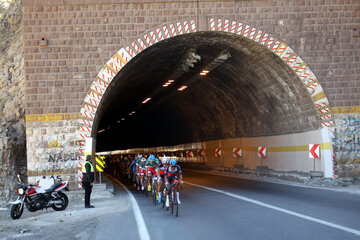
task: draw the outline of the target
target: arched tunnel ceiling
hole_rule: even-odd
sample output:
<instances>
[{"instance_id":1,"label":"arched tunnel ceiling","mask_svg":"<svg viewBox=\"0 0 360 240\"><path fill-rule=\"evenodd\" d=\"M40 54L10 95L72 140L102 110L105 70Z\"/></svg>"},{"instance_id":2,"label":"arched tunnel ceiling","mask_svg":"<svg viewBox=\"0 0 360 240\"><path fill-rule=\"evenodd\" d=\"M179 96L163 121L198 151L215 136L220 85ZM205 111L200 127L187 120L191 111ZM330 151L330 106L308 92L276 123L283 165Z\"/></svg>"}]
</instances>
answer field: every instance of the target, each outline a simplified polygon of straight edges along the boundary
<instances>
[{"instance_id":1,"label":"arched tunnel ceiling","mask_svg":"<svg viewBox=\"0 0 360 240\"><path fill-rule=\"evenodd\" d=\"M280 59L267 48L249 39L231 34L215 32L199 32L178 36L162 41L148 48L134 58L118 73L109 86L102 99L96 116L92 135L97 139L97 151L104 151L142 147L162 146L227 138L265 136L308 131L320 127L320 119L315 110L311 97L293 71ZM187 70L184 67L191 57L193 52L202 58ZM166 88L162 85L171 79L175 81ZM205 76L199 75L205 68L211 71ZM189 86L181 92L177 89L184 85ZM142 103L146 98L152 98L147 103Z\"/></svg>"}]
</instances>

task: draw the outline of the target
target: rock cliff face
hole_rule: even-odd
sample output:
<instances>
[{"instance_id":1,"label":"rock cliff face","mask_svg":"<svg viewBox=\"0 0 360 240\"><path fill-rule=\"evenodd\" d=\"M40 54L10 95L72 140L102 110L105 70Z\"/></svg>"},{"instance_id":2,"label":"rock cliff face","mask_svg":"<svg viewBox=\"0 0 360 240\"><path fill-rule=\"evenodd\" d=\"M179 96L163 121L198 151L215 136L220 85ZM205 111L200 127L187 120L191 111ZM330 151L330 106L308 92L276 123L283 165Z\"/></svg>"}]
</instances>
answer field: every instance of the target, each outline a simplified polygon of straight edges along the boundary
<instances>
[{"instance_id":1,"label":"rock cliff face","mask_svg":"<svg viewBox=\"0 0 360 240\"><path fill-rule=\"evenodd\" d=\"M14 188L17 183L16 178L16 174L20 173L25 180L26 174L26 144L24 102L24 77L23 66L22 29L21 0L1 0L0 3L0 92L0 206L5 204L12 197Z\"/></svg>"}]
</instances>

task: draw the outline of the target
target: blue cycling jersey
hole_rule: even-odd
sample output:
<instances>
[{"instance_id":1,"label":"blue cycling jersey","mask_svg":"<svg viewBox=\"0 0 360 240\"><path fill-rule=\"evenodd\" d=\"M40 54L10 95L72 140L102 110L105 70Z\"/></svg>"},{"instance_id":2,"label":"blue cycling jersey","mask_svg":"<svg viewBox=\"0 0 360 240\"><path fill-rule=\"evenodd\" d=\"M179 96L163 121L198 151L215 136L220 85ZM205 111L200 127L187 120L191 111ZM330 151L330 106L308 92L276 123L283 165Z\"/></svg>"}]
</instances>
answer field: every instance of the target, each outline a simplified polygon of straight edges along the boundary
<instances>
[{"instance_id":1,"label":"blue cycling jersey","mask_svg":"<svg viewBox=\"0 0 360 240\"><path fill-rule=\"evenodd\" d=\"M134 161L136 160L132 161L131 165L132 167L132 171L135 173L137 169L136 168L136 161Z\"/></svg>"}]
</instances>

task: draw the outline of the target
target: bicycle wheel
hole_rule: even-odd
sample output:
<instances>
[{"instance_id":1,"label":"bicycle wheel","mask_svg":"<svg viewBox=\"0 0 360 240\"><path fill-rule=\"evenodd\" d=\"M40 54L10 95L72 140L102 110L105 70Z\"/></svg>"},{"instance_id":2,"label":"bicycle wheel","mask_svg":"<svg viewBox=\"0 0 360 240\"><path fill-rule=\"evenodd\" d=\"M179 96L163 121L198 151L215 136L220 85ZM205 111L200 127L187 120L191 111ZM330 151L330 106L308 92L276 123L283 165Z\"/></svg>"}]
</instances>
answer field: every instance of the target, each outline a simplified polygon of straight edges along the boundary
<instances>
[{"instance_id":1,"label":"bicycle wheel","mask_svg":"<svg viewBox=\"0 0 360 240\"><path fill-rule=\"evenodd\" d=\"M162 190L161 195L162 193L162 206L164 209L165 205L166 197L165 191L165 189L163 186Z\"/></svg>"},{"instance_id":2,"label":"bicycle wheel","mask_svg":"<svg viewBox=\"0 0 360 240\"><path fill-rule=\"evenodd\" d=\"M157 200L156 199L157 193L154 182L152 185L152 188L153 202L156 207L156 204Z\"/></svg>"},{"instance_id":3,"label":"bicycle wheel","mask_svg":"<svg viewBox=\"0 0 360 240\"><path fill-rule=\"evenodd\" d=\"M174 208L175 206L175 211L176 217L178 217L178 213L179 209L178 211L179 206L176 195L174 198L174 206L175 204Z\"/></svg>"},{"instance_id":4,"label":"bicycle wheel","mask_svg":"<svg viewBox=\"0 0 360 240\"><path fill-rule=\"evenodd\" d=\"M175 198L175 196L176 194L174 189L171 189L171 199L170 197L171 203L170 202L171 210L171 214L173 214L174 210L174 205L176 196Z\"/></svg>"},{"instance_id":5,"label":"bicycle wheel","mask_svg":"<svg viewBox=\"0 0 360 240\"><path fill-rule=\"evenodd\" d=\"M144 191L144 195L147 197L148 196L147 193L148 193L147 188L147 180L145 177L143 181L143 186L144 190L142 191Z\"/></svg>"}]
</instances>

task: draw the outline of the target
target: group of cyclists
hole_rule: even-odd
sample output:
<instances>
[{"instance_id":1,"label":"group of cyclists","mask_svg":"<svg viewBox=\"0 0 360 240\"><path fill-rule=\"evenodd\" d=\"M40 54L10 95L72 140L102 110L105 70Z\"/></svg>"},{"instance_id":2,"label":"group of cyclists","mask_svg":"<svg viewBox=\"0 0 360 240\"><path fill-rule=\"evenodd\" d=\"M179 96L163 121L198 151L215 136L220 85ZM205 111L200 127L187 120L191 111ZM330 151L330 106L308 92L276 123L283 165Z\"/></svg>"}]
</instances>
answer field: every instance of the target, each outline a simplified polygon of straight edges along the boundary
<instances>
[{"instance_id":1,"label":"group of cyclists","mask_svg":"<svg viewBox=\"0 0 360 240\"><path fill-rule=\"evenodd\" d=\"M156 192L156 199L160 204L162 201L162 190L164 189L166 193L165 205L168 209L169 205L170 186L176 185L176 193L177 203L180 204L179 189L179 184L183 185L183 178L181 168L177 163L176 159L167 157L166 156L160 157L160 161L155 155L151 154L147 158L139 154L135 156L129 167L129 172L132 176L133 181L136 188L137 186L137 190L146 191L151 191L152 186L155 186Z\"/></svg>"}]
</instances>

